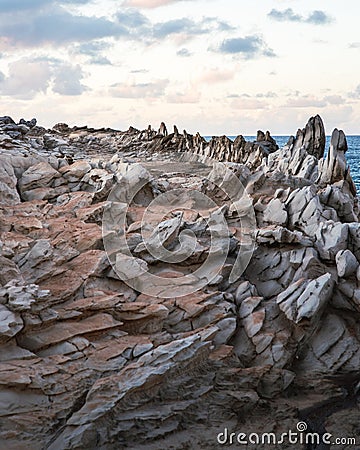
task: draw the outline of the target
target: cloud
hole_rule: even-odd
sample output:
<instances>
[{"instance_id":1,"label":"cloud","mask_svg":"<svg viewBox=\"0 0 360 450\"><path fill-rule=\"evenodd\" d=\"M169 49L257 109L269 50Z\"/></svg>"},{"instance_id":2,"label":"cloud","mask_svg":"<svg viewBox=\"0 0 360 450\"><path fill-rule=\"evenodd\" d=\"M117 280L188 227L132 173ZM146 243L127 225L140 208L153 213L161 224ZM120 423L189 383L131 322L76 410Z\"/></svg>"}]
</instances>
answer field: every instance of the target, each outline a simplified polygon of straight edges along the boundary
<instances>
[{"instance_id":1,"label":"cloud","mask_svg":"<svg viewBox=\"0 0 360 450\"><path fill-rule=\"evenodd\" d=\"M73 66L69 64L65 64L57 69L52 88L54 92L63 95L67 95L71 96L80 95L85 91L89 89L80 82L84 77L84 73L79 65Z\"/></svg>"},{"instance_id":2,"label":"cloud","mask_svg":"<svg viewBox=\"0 0 360 450\"><path fill-rule=\"evenodd\" d=\"M196 36L225 29L226 23L211 17L205 17L198 21L187 18L179 18L153 23L143 14L134 8L123 8L111 18L103 16L90 16L72 12L59 3L51 0L45 3L41 0L34 0L37 4L30 12L20 8L16 13L8 11L0 15L0 49L9 50L16 48L33 48L41 46L50 46L54 47L67 46L71 43L84 45L76 49L83 54L89 54L91 63L110 63L101 52L106 49L105 44L98 43L108 38L131 40L150 45L166 38L175 38L178 42L190 39ZM85 0L69 1L68 4L85 3ZM32 0L25 0L30 4Z\"/></svg>"},{"instance_id":3,"label":"cloud","mask_svg":"<svg viewBox=\"0 0 360 450\"><path fill-rule=\"evenodd\" d=\"M169 81L165 79L161 79L146 83L117 83L111 86L109 90L109 94L114 97L125 98L156 98L161 97L165 94L165 90L169 82Z\"/></svg>"},{"instance_id":4,"label":"cloud","mask_svg":"<svg viewBox=\"0 0 360 450\"><path fill-rule=\"evenodd\" d=\"M345 104L346 101L345 100L341 95L328 95L330 96L325 96L324 99L328 104L335 105L341 105Z\"/></svg>"},{"instance_id":5,"label":"cloud","mask_svg":"<svg viewBox=\"0 0 360 450\"><path fill-rule=\"evenodd\" d=\"M126 6L130 7L149 8L155 8L163 6L181 1L182 0L126 0L123 5Z\"/></svg>"},{"instance_id":6,"label":"cloud","mask_svg":"<svg viewBox=\"0 0 360 450\"><path fill-rule=\"evenodd\" d=\"M197 103L200 101L201 95L200 90L199 92L198 86L192 83L190 86L186 87L183 91L179 92L171 93L168 95L166 99L168 103L183 104L192 104Z\"/></svg>"},{"instance_id":7,"label":"cloud","mask_svg":"<svg viewBox=\"0 0 360 450\"><path fill-rule=\"evenodd\" d=\"M217 68L206 71L199 79L199 82L202 83L211 84L222 83L222 82L230 80L234 78L235 73L234 71L226 70L222 70Z\"/></svg>"},{"instance_id":8,"label":"cloud","mask_svg":"<svg viewBox=\"0 0 360 450\"><path fill-rule=\"evenodd\" d=\"M204 33L204 30L198 28L195 23L191 20L187 18L180 19L174 19L166 22L158 23L154 25L153 33L156 38L161 38L166 37L172 34L184 33L199 34Z\"/></svg>"},{"instance_id":9,"label":"cloud","mask_svg":"<svg viewBox=\"0 0 360 450\"><path fill-rule=\"evenodd\" d=\"M9 13L17 13L30 10L35 11L46 6L53 6L57 4L74 5L79 5L89 3L92 1L90 0L1 0L0 14Z\"/></svg>"},{"instance_id":10,"label":"cloud","mask_svg":"<svg viewBox=\"0 0 360 450\"><path fill-rule=\"evenodd\" d=\"M120 24L129 29L131 29L145 26L146 25L150 25L150 23L147 17L138 11L134 9L127 9L122 12L118 12L116 16Z\"/></svg>"},{"instance_id":11,"label":"cloud","mask_svg":"<svg viewBox=\"0 0 360 450\"><path fill-rule=\"evenodd\" d=\"M275 92L271 91L269 91L265 93L258 93L256 94L256 98L277 98L278 96Z\"/></svg>"},{"instance_id":12,"label":"cloud","mask_svg":"<svg viewBox=\"0 0 360 450\"><path fill-rule=\"evenodd\" d=\"M258 56L266 56L271 57L276 56L273 50L269 48L260 36L256 35L251 35L243 37L225 39L218 49L219 52L229 54L237 54L249 59Z\"/></svg>"},{"instance_id":13,"label":"cloud","mask_svg":"<svg viewBox=\"0 0 360 450\"><path fill-rule=\"evenodd\" d=\"M179 56L184 57L189 57L193 54L186 48L181 48L183 49L179 49L176 54Z\"/></svg>"},{"instance_id":14,"label":"cloud","mask_svg":"<svg viewBox=\"0 0 360 450\"><path fill-rule=\"evenodd\" d=\"M228 31L233 29L230 25L225 22L213 17L203 17L201 20L197 21L184 17L185 18L173 19L163 22L155 23L152 27L152 35L156 40L171 37L177 39L178 43L182 43L186 40L188 40L198 36L212 33L213 34L224 31Z\"/></svg>"},{"instance_id":15,"label":"cloud","mask_svg":"<svg viewBox=\"0 0 360 450\"><path fill-rule=\"evenodd\" d=\"M8 76L4 75L0 76L0 94L7 96L12 96L21 99L31 99L38 93L47 91L51 77L51 68L49 63L45 61L32 61L26 58L10 63L8 69Z\"/></svg>"},{"instance_id":16,"label":"cloud","mask_svg":"<svg viewBox=\"0 0 360 450\"><path fill-rule=\"evenodd\" d=\"M103 56L97 56L89 59L88 63L90 64L99 65L112 65L112 63L107 57Z\"/></svg>"},{"instance_id":17,"label":"cloud","mask_svg":"<svg viewBox=\"0 0 360 450\"><path fill-rule=\"evenodd\" d=\"M74 48L74 53L77 54L88 56L90 57L87 62L90 64L107 65L111 65L111 61L105 56L102 53L106 50L112 47L111 43L104 41L90 41L81 44Z\"/></svg>"},{"instance_id":18,"label":"cloud","mask_svg":"<svg viewBox=\"0 0 360 450\"><path fill-rule=\"evenodd\" d=\"M155 39L161 39L174 36L182 36L188 39L200 35L221 30L225 23L212 18L203 17L202 20L197 22L188 18L184 18L174 19L163 22L155 23L152 28L152 34Z\"/></svg>"},{"instance_id":19,"label":"cloud","mask_svg":"<svg viewBox=\"0 0 360 450\"><path fill-rule=\"evenodd\" d=\"M149 70L145 69L133 69L135 70L131 70L130 73L135 74L144 74L149 72Z\"/></svg>"},{"instance_id":20,"label":"cloud","mask_svg":"<svg viewBox=\"0 0 360 450\"><path fill-rule=\"evenodd\" d=\"M299 14L294 12L292 8L288 8L284 10L273 9L268 13L268 17L276 21L291 22L305 23L317 25L321 25L328 24L334 20L323 11L319 10L315 10L311 12L306 16L303 16Z\"/></svg>"},{"instance_id":21,"label":"cloud","mask_svg":"<svg viewBox=\"0 0 360 450\"><path fill-rule=\"evenodd\" d=\"M274 9L272 9L268 15L271 19L279 21L286 21L301 22L303 19L301 15L297 14L296 15L292 9L293 8L286 8L288 9L282 11Z\"/></svg>"},{"instance_id":22,"label":"cloud","mask_svg":"<svg viewBox=\"0 0 360 450\"><path fill-rule=\"evenodd\" d=\"M68 4L79 5L83 4L92 3L93 0L54 0L55 3L64 4ZM23 0L25 1L27 0ZM48 1L47 3L49 3Z\"/></svg>"},{"instance_id":23,"label":"cloud","mask_svg":"<svg viewBox=\"0 0 360 450\"><path fill-rule=\"evenodd\" d=\"M263 99L271 99L279 97L275 92L269 91L267 92L260 92L256 94L252 95L246 93L238 94L230 94L225 97L232 100L231 105L232 108L243 109L256 109L267 108L270 104Z\"/></svg>"},{"instance_id":24,"label":"cloud","mask_svg":"<svg viewBox=\"0 0 360 450\"><path fill-rule=\"evenodd\" d=\"M332 18L330 18L324 11L318 10L316 10L309 14L309 15L305 21L306 22L311 24L320 25L327 24L332 22Z\"/></svg>"},{"instance_id":25,"label":"cloud","mask_svg":"<svg viewBox=\"0 0 360 450\"><path fill-rule=\"evenodd\" d=\"M51 87L54 92L63 95L79 95L88 89L79 82L84 76L80 66L74 66L58 59L43 57L33 59L29 58L23 58L13 62L8 65L8 75L0 74L0 93L5 96L9 96L20 99L28 100L33 98L39 93L47 93Z\"/></svg>"},{"instance_id":26,"label":"cloud","mask_svg":"<svg viewBox=\"0 0 360 450\"><path fill-rule=\"evenodd\" d=\"M77 53L86 55L91 56L98 56L100 52L101 52L108 49L113 46L109 42L101 41L92 41L90 42L86 42L81 44L75 48L75 52Z\"/></svg>"},{"instance_id":27,"label":"cloud","mask_svg":"<svg viewBox=\"0 0 360 450\"><path fill-rule=\"evenodd\" d=\"M1 14L11 12L27 11L30 10L38 9L47 4L47 0L31 0L33 1L25 0L2 0L1 3L0 12Z\"/></svg>"},{"instance_id":28,"label":"cloud","mask_svg":"<svg viewBox=\"0 0 360 450\"><path fill-rule=\"evenodd\" d=\"M305 95L294 98L291 98L287 100L286 104L282 106L294 108L304 108L313 107L322 108L326 106L328 102L323 99L319 99L315 97L306 95Z\"/></svg>"},{"instance_id":29,"label":"cloud","mask_svg":"<svg viewBox=\"0 0 360 450\"><path fill-rule=\"evenodd\" d=\"M247 98L237 97L239 98L234 98L231 102L231 107L236 109L245 110L252 110L267 109L269 105L268 104L268 103L257 99L251 98Z\"/></svg>"},{"instance_id":30,"label":"cloud","mask_svg":"<svg viewBox=\"0 0 360 450\"><path fill-rule=\"evenodd\" d=\"M80 15L75 15L56 5L50 8L48 4L45 7L31 13L31 15L23 11L18 14L4 14L0 15L0 25L2 36L2 47L9 48L16 46L27 47L35 47L41 45L63 45L73 42L81 42L114 36L116 37L129 35L129 30L118 22L110 20L104 17L100 17Z\"/></svg>"},{"instance_id":31,"label":"cloud","mask_svg":"<svg viewBox=\"0 0 360 450\"><path fill-rule=\"evenodd\" d=\"M221 31L231 31L237 29L231 25L227 22L222 20L218 20L220 19L216 17L206 17L202 20L204 24L208 23L210 25L214 25L216 30Z\"/></svg>"},{"instance_id":32,"label":"cloud","mask_svg":"<svg viewBox=\"0 0 360 450\"><path fill-rule=\"evenodd\" d=\"M354 91L348 93L348 97L352 99L360 99L360 84L358 85L357 86Z\"/></svg>"},{"instance_id":33,"label":"cloud","mask_svg":"<svg viewBox=\"0 0 360 450\"><path fill-rule=\"evenodd\" d=\"M311 41L315 44L326 45L329 43L329 42L325 40L316 38Z\"/></svg>"}]
</instances>

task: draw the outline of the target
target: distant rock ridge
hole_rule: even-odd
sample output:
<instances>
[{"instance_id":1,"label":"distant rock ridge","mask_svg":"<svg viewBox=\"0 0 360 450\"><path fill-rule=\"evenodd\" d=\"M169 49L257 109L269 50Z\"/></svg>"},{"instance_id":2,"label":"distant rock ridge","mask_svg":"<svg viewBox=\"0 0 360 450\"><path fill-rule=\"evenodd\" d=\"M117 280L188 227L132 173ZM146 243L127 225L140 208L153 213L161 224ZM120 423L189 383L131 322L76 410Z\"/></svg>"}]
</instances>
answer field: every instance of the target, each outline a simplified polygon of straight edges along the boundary
<instances>
[{"instance_id":1,"label":"distant rock ridge","mask_svg":"<svg viewBox=\"0 0 360 450\"><path fill-rule=\"evenodd\" d=\"M248 143L241 134L232 140L225 136L214 137L208 142L199 134L169 132L164 122L157 128L118 130L107 128L70 127L61 122L48 131L33 120L17 123L7 115L0 119L0 448L64 450L82 449L115 450L122 448L138 450L218 448L216 440L221 431L252 433L297 431L296 423L306 420L309 431L342 436L359 436L360 355L360 225L359 202L346 160L347 144L344 132L335 128L326 157L324 127L320 116L314 117L281 149L268 132L258 131L256 141ZM177 286L176 281L186 275L194 283L199 280L194 274L210 256L213 237L209 225L216 239L216 254L225 255L224 263L211 268L218 270L205 287L182 297L175 292L163 299L162 290ZM162 279L152 285L151 295L125 283L113 263L131 279L135 271L145 268ZM187 196L184 206L164 215L158 199L167 194L171 208L184 191L210 199L197 209ZM235 282L230 275L250 233L254 240L247 268ZM162 262L152 251L161 245L179 256L175 263ZM235 198L230 198L225 187L236 180ZM125 238L131 256L121 252L123 243L115 238ZM119 220L125 208L127 212L122 230ZM105 213L113 219L112 226L106 227ZM115 185L120 188L115 197L108 197ZM183 260L184 247L192 250Z\"/></svg>"},{"instance_id":2,"label":"distant rock ridge","mask_svg":"<svg viewBox=\"0 0 360 450\"><path fill-rule=\"evenodd\" d=\"M310 118L305 127L298 130L295 137L291 136L286 146L280 149L268 131L264 132L258 129L256 141L248 143L242 135L237 136L234 141L226 136L213 137L208 143L199 133L192 135L184 130L181 135L175 125L173 133L168 133L166 125L162 122L157 133L151 126L141 131L130 126L128 130L123 132L109 128L70 127L64 123L58 123L50 131L36 125L36 118L29 121L22 119L17 125L10 116L0 117L0 124L4 134L0 137L3 147L17 145L16 139L37 150L56 150L59 154L70 158L81 157L81 151L109 154L134 151L134 156L150 156L154 154L185 153L204 161L208 158L223 162L243 163L253 169L261 166L271 170L276 170L276 165L281 172L322 183L333 183L346 181L349 190L355 195L356 190L344 156L347 149L346 137L342 131L334 130L329 151L325 161L323 159L325 151L325 131L322 118L318 115ZM15 142L6 141L6 136Z\"/></svg>"}]
</instances>

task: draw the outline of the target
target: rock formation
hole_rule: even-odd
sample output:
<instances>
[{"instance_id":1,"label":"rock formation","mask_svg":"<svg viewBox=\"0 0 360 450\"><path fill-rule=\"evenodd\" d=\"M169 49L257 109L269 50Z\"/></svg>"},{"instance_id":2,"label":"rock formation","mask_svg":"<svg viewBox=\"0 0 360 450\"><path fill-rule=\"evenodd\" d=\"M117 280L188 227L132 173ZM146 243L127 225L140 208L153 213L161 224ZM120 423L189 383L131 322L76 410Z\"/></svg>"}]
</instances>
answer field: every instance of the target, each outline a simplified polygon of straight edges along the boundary
<instances>
[{"instance_id":1,"label":"rock formation","mask_svg":"<svg viewBox=\"0 0 360 450\"><path fill-rule=\"evenodd\" d=\"M325 148L325 143L326 139L324 126L321 118L318 114L314 117L311 117L303 130L299 129L297 132L296 137L294 144L294 148L304 147L309 154L314 156L318 159L322 158L324 154Z\"/></svg>"},{"instance_id":2,"label":"rock formation","mask_svg":"<svg viewBox=\"0 0 360 450\"><path fill-rule=\"evenodd\" d=\"M258 132L257 141L248 142L240 135L233 141L225 136L205 140L202 136L167 132L163 123L158 134L151 126L142 132L131 127L125 132L104 128L71 127L62 123L49 130L36 125L36 120L15 122L7 115L0 122L0 449L101 449L218 448L217 435L224 430L250 433L295 431L298 420L306 420L310 431L331 433L336 437L358 437L360 415L358 407L360 352L360 230L358 198L346 161L346 139L343 131L333 131L330 149L324 160L324 128L320 117L311 118L307 126L279 150L270 133ZM200 280L194 274L212 254L212 237L218 254L226 258L200 290L185 295L176 289L177 281L186 274L190 286ZM150 295L124 281L119 272L132 276L145 268L160 280ZM232 276L238 253L248 251L247 235L251 234L255 242L245 271L237 278ZM107 213L117 224L124 217L125 233L103 224ZM160 261L155 253L161 243L164 256L173 251L173 263ZM164 215L159 200L165 194L174 210ZM207 197L197 210L188 191ZM132 256L116 253L125 241ZM114 197L109 195L116 184L121 187ZM251 210L256 220L256 229L251 229ZM241 181L243 188L235 189L234 179ZM212 166L214 160L225 162L225 166ZM248 194L251 202L244 201L242 190ZM229 185L236 198L229 198Z\"/></svg>"}]
</instances>

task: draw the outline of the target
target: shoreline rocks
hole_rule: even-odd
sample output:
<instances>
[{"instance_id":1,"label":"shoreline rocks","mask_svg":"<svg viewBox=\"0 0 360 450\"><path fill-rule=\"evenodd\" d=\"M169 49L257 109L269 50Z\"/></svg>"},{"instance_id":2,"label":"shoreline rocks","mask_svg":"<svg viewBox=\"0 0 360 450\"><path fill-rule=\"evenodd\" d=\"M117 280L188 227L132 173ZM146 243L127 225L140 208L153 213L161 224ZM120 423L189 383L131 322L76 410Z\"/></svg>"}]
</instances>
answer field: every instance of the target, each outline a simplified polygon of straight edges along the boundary
<instances>
[{"instance_id":1,"label":"shoreline rocks","mask_svg":"<svg viewBox=\"0 0 360 450\"><path fill-rule=\"evenodd\" d=\"M130 127L126 133L106 128L69 127L61 122L48 131L36 124L36 120L15 122L7 115L0 118L0 444L1 448L100 449L216 448L216 436L226 427L235 431L240 423L244 432L296 429L300 411L317 410L318 404L350 400L323 424L340 437L346 424L349 436L356 436L359 419L358 392L351 388L360 382L360 229L358 197L346 161L347 140L342 130L334 130L326 159L324 125L317 115L281 149L268 132L258 131L256 142L248 142L240 135L233 141L225 136L212 138L208 143L202 136L168 131L164 121L157 132L150 127L142 131ZM142 285L126 284L118 275L122 271L133 277L135 270L148 270L149 280L157 279L150 293L142 291ZM247 268L236 262L240 252L251 252ZM198 291L189 293L188 288L209 276L206 284ZM113 197L109 195L116 183L120 188ZM209 258L208 272L200 270ZM196 202L189 193L197 192Z\"/></svg>"}]
</instances>

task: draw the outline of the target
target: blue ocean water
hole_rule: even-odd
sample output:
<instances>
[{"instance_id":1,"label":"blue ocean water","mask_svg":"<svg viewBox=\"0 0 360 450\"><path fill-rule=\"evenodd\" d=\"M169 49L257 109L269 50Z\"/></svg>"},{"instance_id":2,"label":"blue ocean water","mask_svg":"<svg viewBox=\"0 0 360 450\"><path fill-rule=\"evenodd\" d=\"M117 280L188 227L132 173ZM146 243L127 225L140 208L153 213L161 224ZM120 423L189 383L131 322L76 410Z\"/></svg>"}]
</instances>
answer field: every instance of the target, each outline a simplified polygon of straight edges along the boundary
<instances>
[{"instance_id":1,"label":"blue ocean water","mask_svg":"<svg viewBox=\"0 0 360 450\"><path fill-rule=\"evenodd\" d=\"M348 151L346 152L346 156L347 162L350 167L351 174L356 186L358 196L360 196L360 135L347 135ZM279 146L279 147L283 147L287 142L290 136L273 136ZM326 136L326 153L328 149L330 144L330 136ZM247 141L252 141L256 140L256 136L244 136ZM212 138L209 136L205 136L206 140L210 140ZM233 140L237 137L235 136L227 136Z\"/></svg>"},{"instance_id":2,"label":"blue ocean water","mask_svg":"<svg viewBox=\"0 0 360 450\"><path fill-rule=\"evenodd\" d=\"M355 183L357 190L357 195L360 196L360 136L356 135L349 135L351 136L346 136L348 145L348 151L346 152L346 156L347 162L350 167L350 172Z\"/></svg>"}]
</instances>

